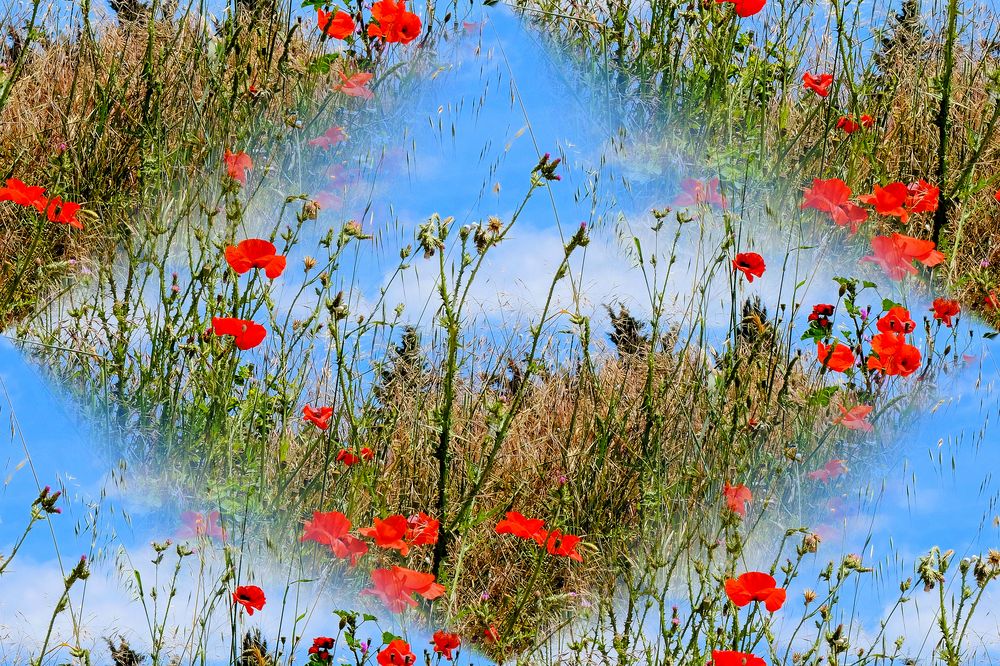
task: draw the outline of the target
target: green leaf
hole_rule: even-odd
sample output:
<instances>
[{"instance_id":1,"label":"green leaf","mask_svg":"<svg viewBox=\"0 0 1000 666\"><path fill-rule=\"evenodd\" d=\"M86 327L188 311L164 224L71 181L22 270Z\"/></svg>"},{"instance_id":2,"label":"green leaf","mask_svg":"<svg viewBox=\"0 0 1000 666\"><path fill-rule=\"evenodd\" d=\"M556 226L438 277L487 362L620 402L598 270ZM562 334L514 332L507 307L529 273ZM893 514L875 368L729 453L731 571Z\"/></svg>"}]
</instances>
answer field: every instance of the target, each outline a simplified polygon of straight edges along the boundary
<instances>
[{"instance_id":1,"label":"green leaf","mask_svg":"<svg viewBox=\"0 0 1000 666\"><path fill-rule=\"evenodd\" d=\"M384 631L382 637L382 641L384 644L388 644L395 640L399 640L402 638L388 631Z\"/></svg>"},{"instance_id":2,"label":"green leaf","mask_svg":"<svg viewBox=\"0 0 1000 666\"><path fill-rule=\"evenodd\" d=\"M838 390L838 386L831 386L818 390L811 395L810 395L807 401L810 406L829 406L832 398Z\"/></svg>"}]
</instances>

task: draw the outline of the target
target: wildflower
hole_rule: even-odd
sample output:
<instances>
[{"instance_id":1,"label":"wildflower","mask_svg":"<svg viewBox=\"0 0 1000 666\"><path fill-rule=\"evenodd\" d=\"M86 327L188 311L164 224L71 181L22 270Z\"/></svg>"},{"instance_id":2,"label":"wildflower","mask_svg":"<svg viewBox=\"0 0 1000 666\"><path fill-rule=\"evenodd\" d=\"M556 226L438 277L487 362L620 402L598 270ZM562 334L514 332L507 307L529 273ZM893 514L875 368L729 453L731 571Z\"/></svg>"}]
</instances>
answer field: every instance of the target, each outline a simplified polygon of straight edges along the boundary
<instances>
[{"instance_id":1,"label":"wildflower","mask_svg":"<svg viewBox=\"0 0 1000 666\"><path fill-rule=\"evenodd\" d=\"M381 599L385 606L393 613L401 613L407 606L414 607L418 604L412 595L417 594L428 600L434 600L446 592L444 586L435 582L433 574L419 572L399 566L395 566L390 569L376 569L372 571L373 588L361 591L362 595L375 596Z\"/></svg>"},{"instance_id":2,"label":"wildflower","mask_svg":"<svg viewBox=\"0 0 1000 666\"><path fill-rule=\"evenodd\" d=\"M982 303L984 308L990 311L995 311L1000 310L1000 294L994 290L991 290L984 298Z\"/></svg>"},{"instance_id":3,"label":"wildflower","mask_svg":"<svg viewBox=\"0 0 1000 666\"><path fill-rule=\"evenodd\" d=\"M390 516L383 520L376 517L372 527L358 529L359 534L373 539L378 547L398 550L404 558L408 553L410 546L405 540L408 529L407 519L402 515L396 514Z\"/></svg>"},{"instance_id":4,"label":"wildflower","mask_svg":"<svg viewBox=\"0 0 1000 666\"><path fill-rule=\"evenodd\" d=\"M212 326L213 331L216 336L233 336L235 345L242 350L247 350L255 347L261 343L267 335L264 327L252 321L235 318L213 317Z\"/></svg>"},{"instance_id":5,"label":"wildflower","mask_svg":"<svg viewBox=\"0 0 1000 666\"><path fill-rule=\"evenodd\" d=\"M224 253L228 265L238 274L242 275L254 268L264 269L266 276L272 280L280 276L286 266L286 257L278 254L275 246L267 240L252 238L243 240L235 246L227 246Z\"/></svg>"},{"instance_id":6,"label":"wildflower","mask_svg":"<svg viewBox=\"0 0 1000 666\"><path fill-rule=\"evenodd\" d=\"M561 158L557 158L552 161L549 153L545 153L536 165L532 170L532 175L538 174L544 179L550 181L560 181L562 177L554 172L561 162Z\"/></svg>"},{"instance_id":7,"label":"wildflower","mask_svg":"<svg viewBox=\"0 0 1000 666\"><path fill-rule=\"evenodd\" d=\"M807 317L809 321L818 328L824 331L828 331L832 329L832 323L829 318L833 316L835 307L831 304L817 304L813 306L812 313Z\"/></svg>"},{"instance_id":8,"label":"wildflower","mask_svg":"<svg viewBox=\"0 0 1000 666\"><path fill-rule=\"evenodd\" d=\"M951 328L953 324L952 317L959 315L961 310L960 305L958 301L939 297L933 301L931 309L934 319L939 321L947 327Z\"/></svg>"},{"instance_id":9,"label":"wildflower","mask_svg":"<svg viewBox=\"0 0 1000 666\"><path fill-rule=\"evenodd\" d=\"M852 118L847 116L841 116L836 123L836 127L848 135L852 134L863 127L859 123Z\"/></svg>"},{"instance_id":10,"label":"wildflower","mask_svg":"<svg viewBox=\"0 0 1000 666\"><path fill-rule=\"evenodd\" d=\"M838 405L842 415L834 420L834 424L839 424L850 430L868 432L873 431L873 425L866 420L873 410L873 406L869 405L859 405L848 409L842 405Z\"/></svg>"},{"instance_id":11,"label":"wildflower","mask_svg":"<svg viewBox=\"0 0 1000 666\"><path fill-rule=\"evenodd\" d=\"M227 149L224 153L224 159L227 175L234 180L245 186L246 184L246 172L252 168L253 164L252 160L248 154L242 151L234 154Z\"/></svg>"},{"instance_id":12,"label":"wildflower","mask_svg":"<svg viewBox=\"0 0 1000 666\"><path fill-rule=\"evenodd\" d=\"M833 341L829 346L821 342L817 342L817 357L821 365L834 372L845 372L855 364L855 358L853 352L850 347L837 341Z\"/></svg>"},{"instance_id":13,"label":"wildflower","mask_svg":"<svg viewBox=\"0 0 1000 666\"><path fill-rule=\"evenodd\" d=\"M737 15L744 18L752 16L760 12L766 4L766 0L715 0L717 4L726 3L730 3L734 5L734 10Z\"/></svg>"},{"instance_id":14,"label":"wildflower","mask_svg":"<svg viewBox=\"0 0 1000 666\"><path fill-rule=\"evenodd\" d=\"M333 656L329 652L334 649L335 643L335 639L328 637L316 637L313 641L313 645L308 649L308 654L315 655L315 659L324 662L329 662Z\"/></svg>"},{"instance_id":15,"label":"wildflower","mask_svg":"<svg viewBox=\"0 0 1000 666\"><path fill-rule=\"evenodd\" d=\"M435 652L443 656L446 660L451 661L453 658L452 651L458 649L461 645L460 637L456 634L438 630L433 634L432 641Z\"/></svg>"},{"instance_id":16,"label":"wildflower","mask_svg":"<svg viewBox=\"0 0 1000 666\"><path fill-rule=\"evenodd\" d=\"M499 642L499 633L495 625L492 624L484 630L483 634L484 638L487 643L492 644Z\"/></svg>"},{"instance_id":17,"label":"wildflower","mask_svg":"<svg viewBox=\"0 0 1000 666\"><path fill-rule=\"evenodd\" d=\"M907 186L907 196L905 207L913 214L918 214L924 212L934 212L938 209L940 188L921 179L912 183Z\"/></svg>"},{"instance_id":18,"label":"wildflower","mask_svg":"<svg viewBox=\"0 0 1000 666\"><path fill-rule=\"evenodd\" d=\"M859 119L861 124L864 128L868 129L874 126L874 119L871 115L867 114L862 114Z\"/></svg>"},{"instance_id":19,"label":"wildflower","mask_svg":"<svg viewBox=\"0 0 1000 666\"><path fill-rule=\"evenodd\" d=\"M307 142L311 146L329 149L346 140L347 136L344 131L344 128L340 126L331 126L321 135Z\"/></svg>"},{"instance_id":20,"label":"wildflower","mask_svg":"<svg viewBox=\"0 0 1000 666\"><path fill-rule=\"evenodd\" d=\"M43 512L47 514L61 514L61 509L56 507L56 503L61 495L61 491L51 492L51 486L45 486L40 492L38 496L32 503L32 508L39 508Z\"/></svg>"},{"instance_id":21,"label":"wildflower","mask_svg":"<svg viewBox=\"0 0 1000 666\"><path fill-rule=\"evenodd\" d=\"M313 423L318 429L326 431L329 427L333 412L332 407L326 406L314 408L306 404L303 409L303 417L305 421Z\"/></svg>"},{"instance_id":22,"label":"wildflower","mask_svg":"<svg viewBox=\"0 0 1000 666\"><path fill-rule=\"evenodd\" d=\"M408 666L415 663L416 657L412 652L408 643L401 639L394 639L381 651L377 654L377 661L380 666Z\"/></svg>"},{"instance_id":23,"label":"wildflower","mask_svg":"<svg viewBox=\"0 0 1000 666\"><path fill-rule=\"evenodd\" d=\"M318 27L323 34L333 39L344 40L354 32L356 28L356 24L350 15L346 12L339 10L332 14L323 10L322 8L317 8L317 21Z\"/></svg>"},{"instance_id":24,"label":"wildflower","mask_svg":"<svg viewBox=\"0 0 1000 666\"><path fill-rule=\"evenodd\" d=\"M363 448L359 451L361 459L371 462L374 459L375 455L374 451L369 447L361 447Z\"/></svg>"},{"instance_id":25,"label":"wildflower","mask_svg":"<svg viewBox=\"0 0 1000 666\"><path fill-rule=\"evenodd\" d=\"M372 73L364 72L357 73L349 77L342 71L338 73L342 82L333 86L333 89L351 97L361 98L367 100L374 99L374 93L367 87L374 75Z\"/></svg>"},{"instance_id":26,"label":"wildflower","mask_svg":"<svg viewBox=\"0 0 1000 666\"><path fill-rule=\"evenodd\" d=\"M764 602L766 609L772 613L780 609L786 598L786 589L776 587L776 580L768 574L761 572L747 572L734 579L726 579L724 587L728 598L738 607L743 607L754 601Z\"/></svg>"},{"instance_id":27,"label":"wildflower","mask_svg":"<svg viewBox=\"0 0 1000 666\"><path fill-rule=\"evenodd\" d=\"M576 550L577 546L582 539L578 536L562 533L559 529L554 529L548 533L545 539L545 544L547 552L552 555L567 557L576 561L582 562L583 558Z\"/></svg>"},{"instance_id":28,"label":"wildflower","mask_svg":"<svg viewBox=\"0 0 1000 666\"><path fill-rule=\"evenodd\" d=\"M883 187L875 184L873 194L861 195L857 198L862 202L873 206L877 214L885 216L894 216L900 218L901 223L906 224L910 213L904 207L909 196L907 186L900 182L893 182Z\"/></svg>"},{"instance_id":29,"label":"wildflower","mask_svg":"<svg viewBox=\"0 0 1000 666\"><path fill-rule=\"evenodd\" d=\"M544 543L546 532L542 529L544 525L544 520L538 519L528 519L520 513L515 511L506 512L506 517L496 525L495 530L496 534L509 534L522 539L531 539L535 541L540 545Z\"/></svg>"},{"instance_id":30,"label":"wildflower","mask_svg":"<svg viewBox=\"0 0 1000 666\"><path fill-rule=\"evenodd\" d=\"M45 188L38 186L29 186L19 179L11 178L6 181L5 187L0 187L0 202L9 201L17 205L28 207L33 207L41 212L44 208L46 204L46 199L44 196Z\"/></svg>"},{"instance_id":31,"label":"wildflower","mask_svg":"<svg viewBox=\"0 0 1000 666\"><path fill-rule=\"evenodd\" d=\"M314 512L311 520L305 522L303 526L303 533L299 541L311 541L328 547L335 556L340 559L350 559L350 566L355 566L359 558L368 552L368 546L365 542L350 534L351 522L344 514L336 511L326 512Z\"/></svg>"},{"instance_id":32,"label":"wildflower","mask_svg":"<svg viewBox=\"0 0 1000 666\"><path fill-rule=\"evenodd\" d=\"M921 356L919 349L906 343L901 334L891 333L880 333L872 338L871 346L873 354L868 357L867 366L869 370L878 370L889 376L909 376L920 368Z\"/></svg>"},{"instance_id":33,"label":"wildflower","mask_svg":"<svg viewBox=\"0 0 1000 666\"><path fill-rule=\"evenodd\" d=\"M408 44L419 36L421 28L420 18L415 14L406 10L405 0L380 0L372 5L371 11L374 22L369 24L367 30L369 36L383 39L386 43L395 43Z\"/></svg>"},{"instance_id":34,"label":"wildflower","mask_svg":"<svg viewBox=\"0 0 1000 666\"><path fill-rule=\"evenodd\" d=\"M723 493L727 507L733 512L742 517L746 517L747 508L747 504L752 502L753 497L752 493L748 487L742 484L734 486L725 483Z\"/></svg>"},{"instance_id":35,"label":"wildflower","mask_svg":"<svg viewBox=\"0 0 1000 666\"><path fill-rule=\"evenodd\" d=\"M868 213L865 209L850 201L852 191L842 179L834 178L824 180L818 178L813 180L812 187L804 191L804 196L800 209L813 209L827 214L837 226L849 226L851 235L856 233L861 223L867 220Z\"/></svg>"},{"instance_id":36,"label":"wildflower","mask_svg":"<svg viewBox=\"0 0 1000 666\"><path fill-rule=\"evenodd\" d=\"M248 615L252 616L256 610L262 610L266 602L266 598L262 589L256 586L238 586L233 594L233 599L235 604L242 605Z\"/></svg>"},{"instance_id":37,"label":"wildflower","mask_svg":"<svg viewBox=\"0 0 1000 666\"><path fill-rule=\"evenodd\" d=\"M753 283L754 277L761 277L765 271L766 265L760 254L752 253L738 253L732 263L734 269L743 273L749 283Z\"/></svg>"},{"instance_id":38,"label":"wildflower","mask_svg":"<svg viewBox=\"0 0 1000 666\"><path fill-rule=\"evenodd\" d=\"M915 322L911 319L908 310L899 306L894 306L877 322L877 328L880 332L887 333L909 334L915 330L916 326Z\"/></svg>"},{"instance_id":39,"label":"wildflower","mask_svg":"<svg viewBox=\"0 0 1000 666\"><path fill-rule=\"evenodd\" d=\"M762 659L750 653L745 653L734 651L728 651L712 650L712 665L717 666L766 666L766 662Z\"/></svg>"},{"instance_id":40,"label":"wildflower","mask_svg":"<svg viewBox=\"0 0 1000 666\"><path fill-rule=\"evenodd\" d=\"M918 261L928 267L933 267L944 261L944 254L936 250L933 241L919 239L895 233L890 236L875 236L872 240L873 255L863 257L860 261L878 263L892 280L901 280L907 274L916 274L917 270L913 265L914 260Z\"/></svg>"},{"instance_id":41,"label":"wildflower","mask_svg":"<svg viewBox=\"0 0 1000 666\"><path fill-rule=\"evenodd\" d=\"M360 462L361 458L348 449L341 449L336 456L336 462L342 462L346 467L350 467Z\"/></svg>"},{"instance_id":42,"label":"wildflower","mask_svg":"<svg viewBox=\"0 0 1000 666\"><path fill-rule=\"evenodd\" d=\"M810 90L814 92L821 97L826 98L829 94L829 89L833 82L833 75L824 73L816 75L806 72L803 76L803 85L805 89Z\"/></svg>"},{"instance_id":43,"label":"wildflower","mask_svg":"<svg viewBox=\"0 0 1000 666\"><path fill-rule=\"evenodd\" d=\"M182 539L189 538L217 538L223 541L226 537L226 532L221 523L221 515L219 511L212 511L206 515L200 512L186 511L181 514L182 527L177 536Z\"/></svg>"},{"instance_id":44,"label":"wildflower","mask_svg":"<svg viewBox=\"0 0 1000 666\"><path fill-rule=\"evenodd\" d=\"M727 205L727 201L719 189L719 178L714 178L706 182L691 178L684 178L680 184L682 193L677 196L672 205L679 208L693 206L714 205L724 209ZM717 0L718 3L727 0Z\"/></svg>"},{"instance_id":45,"label":"wildflower","mask_svg":"<svg viewBox=\"0 0 1000 666\"><path fill-rule=\"evenodd\" d=\"M820 469L807 473L807 477L812 480L827 482L844 474L848 471L844 460L840 459L832 459L826 463Z\"/></svg>"},{"instance_id":46,"label":"wildflower","mask_svg":"<svg viewBox=\"0 0 1000 666\"><path fill-rule=\"evenodd\" d=\"M48 200L45 204L44 211L48 220L55 223L61 224L65 224L78 229L83 229L83 225L77 217L77 214L81 208L80 204L63 201L60 197L56 196Z\"/></svg>"},{"instance_id":47,"label":"wildflower","mask_svg":"<svg viewBox=\"0 0 1000 666\"><path fill-rule=\"evenodd\" d=\"M423 545L433 545L437 543L439 536L439 521L431 517L422 511L417 514L411 515L407 520L407 527L405 539L410 545L415 547Z\"/></svg>"}]
</instances>

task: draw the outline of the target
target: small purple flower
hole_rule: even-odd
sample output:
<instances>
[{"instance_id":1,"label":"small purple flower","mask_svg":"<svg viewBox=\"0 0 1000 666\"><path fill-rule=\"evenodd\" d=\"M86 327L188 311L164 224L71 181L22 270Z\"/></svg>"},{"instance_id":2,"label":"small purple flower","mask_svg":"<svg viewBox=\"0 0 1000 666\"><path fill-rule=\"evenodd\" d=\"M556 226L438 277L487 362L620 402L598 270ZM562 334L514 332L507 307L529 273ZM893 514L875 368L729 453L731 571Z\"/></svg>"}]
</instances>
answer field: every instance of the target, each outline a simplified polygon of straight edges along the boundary
<instances>
[{"instance_id":1,"label":"small purple flower","mask_svg":"<svg viewBox=\"0 0 1000 666\"><path fill-rule=\"evenodd\" d=\"M865 307L860 310L860 316L862 320L867 320L869 317L870 313L870 309L869 307Z\"/></svg>"},{"instance_id":2,"label":"small purple flower","mask_svg":"<svg viewBox=\"0 0 1000 666\"><path fill-rule=\"evenodd\" d=\"M989 260L985 258L981 260L979 265L983 268L987 268L990 264Z\"/></svg>"}]
</instances>

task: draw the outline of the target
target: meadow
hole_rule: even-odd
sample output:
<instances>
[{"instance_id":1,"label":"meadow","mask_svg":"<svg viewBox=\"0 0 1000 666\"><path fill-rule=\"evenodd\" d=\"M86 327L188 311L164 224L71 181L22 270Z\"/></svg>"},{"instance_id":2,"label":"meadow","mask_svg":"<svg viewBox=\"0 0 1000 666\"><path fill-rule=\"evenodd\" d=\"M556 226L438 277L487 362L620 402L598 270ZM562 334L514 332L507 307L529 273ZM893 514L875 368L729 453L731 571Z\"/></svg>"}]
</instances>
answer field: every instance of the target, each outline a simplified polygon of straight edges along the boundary
<instances>
[{"instance_id":1,"label":"meadow","mask_svg":"<svg viewBox=\"0 0 1000 666\"><path fill-rule=\"evenodd\" d=\"M989 664L999 656L994 582L1000 575L1000 488L994 478L995 342L1000 305L997 25L993 8L951 0L939 4L754 0L691 2L337 3L20 0L0 8L0 322L0 405L7 421L0 545L0 664L490 664Z\"/></svg>"}]
</instances>

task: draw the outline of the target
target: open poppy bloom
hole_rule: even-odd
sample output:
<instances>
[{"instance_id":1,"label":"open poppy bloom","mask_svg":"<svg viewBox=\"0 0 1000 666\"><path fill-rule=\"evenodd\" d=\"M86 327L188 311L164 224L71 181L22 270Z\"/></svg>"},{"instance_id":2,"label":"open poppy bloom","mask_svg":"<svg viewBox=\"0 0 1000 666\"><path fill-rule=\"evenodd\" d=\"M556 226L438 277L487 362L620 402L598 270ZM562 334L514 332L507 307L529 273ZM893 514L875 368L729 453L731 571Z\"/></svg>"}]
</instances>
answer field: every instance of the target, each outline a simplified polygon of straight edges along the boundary
<instances>
[{"instance_id":1,"label":"open poppy bloom","mask_svg":"<svg viewBox=\"0 0 1000 666\"><path fill-rule=\"evenodd\" d=\"M578 536L562 533L559 529L554 529L548 533L545 539L545 546L548 554L566 557L582 563L583 558L575 549L582 539Z\"/></svg>"},{"instance_id":2,"label":"open poppy bloom","mask_svg":"<svg viewBox=\"0 0 1000 666\"><path fill-rule=\"evenodd\" d=\"M194 538L216 538L224 540L226 536L225 530L221 524L219 511L212 511L206 515L200 512L186 511L181 514L182 529L178 532L177 537L181 539Z\"/></svg>"},{"instance_id":3,"label":"open poppy bloom","mask_svg":"<svg viewBox=\"0 0 1000 666\"><path fill-rule=\"evenodd\" d=\"M528 519L520 513L515 511L511 511L506 513L505 519L498 522L495 528L496 534L509 534L522 539L530 539L536 541L539 545L543 544L547 533L543 530L544 520L538 519Z\"/></svg>"},{"instance_id":4,"label":"open poppy bloom","mask_svg":"<svg viewBox=\"0 0 1000 666\"><path fill-rule=\"evenodd\" d=\"M458 649L461 645L460 637L456 634L439 630L434 632L431 641L434 647L434 651L450 661L453 659L452 651Z\"/></svg>"},{"instance_id":5,"label":"open poppy bloom","mask_svg":"<svg viewBox=\"0 0 1000 666\"><path fill-rule=\"evenodd\" d=\"M825 98L829 95L830 87L833 82L833 75L824 73L816 75L806 72L803 76L803 85L805 89L813 91L818 95Z\"/></svg>"},{"instance_id":6,"label":"open poppy bloom","mask_svg":"<svg viewBox=\"0 0 1000 666\"><path fill-rule=\"evenodd\" d=\"M958 301L939 297L933 301L931 309L934 319L939 321L947 327L951 328L953 324L952 317L957 316L961 310L960 305Z\"/></svg>"},{"instance_id":7,"label":"open poppy bloom","mask_svg":"<svg viewBox=\"0 0 1000 666\"><path fill-rule=\"evenodd\" d=\"M842 180L838 178L822 179L813 179L812 187L805 190L801 209L813 209L827 214L837 226L850 226L850 234L855 234L861 223L867 219L868 213L865 209L850 201L852 192L849 186Z\"/></svg>"},{"instance_id":8,"label":"open poppy bloom","mask_svg":"<svg viewBox=\"0 0 1000 666\"><path fill-rule=\"evenodd\" d=\"M372 527L358 529L359 534L373 539L378 547L398 550L404 558L408 553L411 546L405 540L408 529L407 519L402 515L396 514L390 516L383 520L376 517Z\"/></svg>"},{"instance_id":9,"label":"open poppy bloom","mask_svg":"<svg viewBox=\"0 0 1000 666\"><path fill-rule=\"evenodd\" d=\"M371 461L374 459L375 455L374 451L369 447L362 447L359 453L361 458L366 461Z\"/></svg>"},{"instance_id":10,"label":"open poppy bloom","mask_svg":"<svg viewBox=\"0 0 1000 666\"><path fill-rule=\"evenodd\" d=\"M940 188L921 179L907 186L907 192L908 194L905 206L912 214L917 214L925 212L934 212L938 209Z\"/></svg>"},{"instance_id":11,"label":"open poppy bloom","mask_svg":"<svg viewBox=\"0 0 1000 666\"><path fill-rule=\"evenodd\" d=\"M766 4L766 0L715 0L717 4L725 3L729 3L733 4L736 15L744 18L752 16L760 12Z\"/></svg>"},{"instance_id":12,"label":"open poppy bloom","mask_svg":"<svg viewBox=\"0 0 1000 666\"><path fill-rule=\"evenodd\" d=\"M316 659L322 662L329 662L333 659L330 651L334 649L335 645L335 639L330 637L315 637L313 643L307 653L311 655L316 655Z\"/></svg>"},{"instance_id":13,"label":"open poppy bloom","mask_svg":"<svg viewBox=\"0 0 1000 666\"><path fill-rule=\"evenodd\" d=\"M344 514L337 511L325 512L314 512L311 520L305 522L303 526L303 533L299 541L311 541L328 547L337 558L344 559L350 559L351 566L355 566L359 558L368 552L368 546L365 542L350 534L351 522Z\"/></svg>"},{"instance_id":14,"label":"open poppy bloom","mask_svg":"<svg viewBox=\"0 0 1000 666\"><path fill-rule=\"evenodd\" d=\"M723 493L727 507L733 512L742 517L746 517L747 508L747 504L751 502L753 498L752 493L748 487L742 484L731 486L725 482Z\"/></svg>"},{"instance_id":15,"label":"open poppy bloom","mask_svg":"<svg viewBox=\"0 0 1000 666\"><path fill-rule=\"evenodd\" d=\"M743 607L755 601L764 603L767 610L772 613L780 609L785 601L786 595L786 589L776 587L776 580L768 574L763 572L747 572L734 579L726 579L724 587L728 598L738 607Z\"/></svg>"},{"instance_id":16,"label":"open poppy bloom","mask_svg":"<svg viewBox=\"0 0 1000 666\"><path fill-rule=\"evenodd\" d=\"M877 328L880 332L887 333L909 334L915 330L916 324L911 318L908 310L900 306L894 306L877 321Z\"/></svg>"},{"instance_id":17,"label":"open poppy bloom","mask_svg":"<svg viewBox=\"0 0 1000 666\"><path fill-rule=\"evenodd\" d=\"M331 126L320 136L308 141L308 145L328 149L334 147L343 141L347 138L343 127L339 126Z\"/></svg>"},{"instance_id":18,"label":"open poppy bloom","mask_svg":"<svg viewBox=\"0 0 1000 666\"><path fill-rule=\"evenodd\" d=\"M83 225L77 217L77 214L81 208L80 204L63 201L60 197L56 196L48 200L45 204L44 209L47 219L51 222L61 224L65 224L78 229L83 229Z\"/></svg>"},{"instance_id":19,"label":"open poppy bloom","mask_svg":"<svg viewBox=\"0 0 1000 666\"><path fill-rule=\"evenodd\" d=\"M243 606L248 615L252 616L256 610L262 610L266 602L266 599L263 591L259 586L238 586L233 594L234 603L238 604Z\"/></svg>"},{"instance_id":20,"label":"open poppy bloom","mask_svg":"<svg viewBox=\"0 0 1000 666\"><path fill-rule=\"evenodd\" d=\"M917 270L913 264L914 259L928 267L933 267L944 261L945 255L935 249L934 241L918 239L900 234L895 233L890 236L876 236L872 238L873 255L863 257L860 261L877 263L882 267L888 277L893 280L900 280L908 274L916 274Z\"/></svg>"},{"instance_id":21,"label":"open poppy bloom","mask_svg":"<svg viewBox=\"0 0 1000 666\"><path fill-rule=\"evenodd\" d=\"M373 21L367 28L370 37L383 39L386 43L395 43L408 44L419 36L422 27L420 19L417 15L406 10L406 0L380 0L373 4L371 10Z\"/></svg>"},{"instance_id":22,"label":"open poppy bloom","mask_svg":"<svg viewBox=\"0 0 1000 666\"><path fill-rule=\"evenodd\" d=\"M260 344L266 336L266 331L264 327L250 320L224 317L213 317L212 322L213 333L217 336L234 336L234 342L239 349L246 350L253 348Z\"/></svg>"},{"instance_id":23,"label":"open poppy bloom","mask_svg":"<svg viewBox=\"0 0 1000 666\"><path fill-rule=\"evenodd\" d=\"M861 128L861 125L851 117L845 116L840 116L836 123L836 127L848 135L852 134Z\"/></svg>"},{"instance_id":24,"label":"open poppy bloom","mask_svg":"<svg viewBox=\"0 0 1000 666\"><path fill-rule=\"evenodd\" d=\"M727 204L726 199L719 189L719 178L714 178L706 182L691 178L684 178L680 184L682 191L674 201L672 205L679 208L693 206L714 205L724 209Z\"/></svg>"},{"instance_id":25,"label":"open poppy bloom","mask_svg":"<svg viewBox=\"0 0 1000 666\"><path fill-rule=\"evenodd\" d=\"M906 224L909 216L909 211L904 207L909 196L908 187L901 182L893 182L883 187L875 184L873 194L861 195L857 198L862 202L874 207L877 214L885 216L894 216L900 218L901 223Z\"/></svg>"},{"instance_id":26,"label":"open poppy bloom","mask_svg":"<svg viewBox=\"0 0 1000 666\"><path fill-rule=\"evenodd\" d=\"M839 424L850 430L868 432L873 431L873 425L866 420L873 410L873 406L869 405L860 405L847 409L842 405L838 405L842 415L833 421L834 423Z\"/></svg>"},{"instance_id":27,"label":"open poppy bloom","mask_svg":"<svg viewBox=\"0 0 1000 666\"><path fill-rule=\"evenodd\" d=\"M228 265L237 273L242 275L254 268L264 269L266 276L272 280L280 276L286 266L286 256L276 254L276 247L267 240L252 238L241 241L235 246L227 246L224 253Z\"/></svg>"},{"instance_id":28,"label":"open poppy bloom","mask_svg":"<svg viewBox=\"0 0 1000 666\"><path fill-rule=\"evenodd\" d=\"M336 461L343 463L346 467L350 467L362 461L361 458L349 449L344 448L339 451L336 457Z\"/></svg>"},{"instance_id":29,"label":"open poppy bloom","mask_svg":"<svg viewBox=\"0 0 1000 666\"><path fill-rule=\"evenodd\" d=\"M342 71L338 73L343 82L332 87L333 89L339 91L348 96L369 100L374 98L374 94L367 86L373 77L372 73L363 72L357 73L349 77Z\"/></svg>"},{"instance_id":30,"label":"open poppy bloom","mask_svg":"<svg viewBox=\"0 0 1000 666\"><path fill-rule=\"evenodd\" d=\"M19 179L11 178L6 181L5 187L0 187L0 202L9 201L17 205L28 207L33 207L40 211L44 210L47 200L44 195L45 188L38 186L29 186Z\"/></svg>"},{"instance_id":31,"label":"open poppy bloom","mask_svg":"<svg viewBox=\"0 0 1000 666\"><path fill-rule=\"evenodd\" d=\"M362 595L377 596L392 613L402 613L407 606L416 608L417 602L412 595L418 594L428 600L434 600L446 592L444 586L436 582L433 573L423 573L402 567L395 566L390 569L376 569L372 571L373 588L361 591Z\"/></svg>"},{"instance_id":32,"label":"open poppy bloom","mask_svg":"<svg viewBox=\"0 0 1000 666\"><path fill-rule=\"evenodd\" d=\"M871 342L872 354L868 357L867 366L869 370L878 370L889 376L909 376L919 369L921 362L921 354L918 348L906 343L902 335L894 333L880 333L873 337Z\"/></svg>"},{"instance_id":33,"label":"open poppy bloom","mask_svg":"<svg viewBox=\"0 0 1000 666\"><path fill-rule=\"evenodd\" d=\"M407 519L407 528L405 539L411 546L416 547L423 545L433 545L438 542L440 522L423 512L420 513L412 515Z\"/></svg>"},{"instance_id":34,"label":"open poppy bloom","mask_svg":"<svg viewBox=\"0 0 1000 666\"><path fill-rule=\"evenodd\" d=\"M242 185L246 185L246 172L252 168L253 164L252 160L248 154L242 151L236 153L232 153L227 149L224 153L224 162L228 176Z\"/></svg>"},{"instance_id":35,"label":"open poppy bloom","mask_svg":"<svg viewBox=\"0 0 1000 666\"><path fill-rule=\"evenodd\" d=\"M303 409L303 417L305 421L312 423L321 430L328 430L333 413L332 407L326 406L316 408L306 405Z\"/></svg>"},{"instance_id":36,"label":"open poppy bloom","mask_svg":"<svg viewBox=\"0 0 1000 666\"><path fill-rule=\"evenodd\" d=\"M413 653L408 643L401 639L394 639L382 650L377 654L377 663L381 666L409 666L415 663L416 657Z\"/></svg>"},{"instance_id":37,"label":"open poppy bloom","mask_svg":"<svg viewBox=\"0 0 1000 666\"><path fill-rule=\"evenodd\" d=\"M732 263L734 269L743 273L749 283L753 283L754 277L761 277L765 271L766 266L762 256L757 253L738 253Z\"/></svg>"},{"instance_id":38,"label":"open poppy bloom","mask_svg":"<svg viewBox=\"0 0 1000 666\"><path fill-rule=\"evenodd\" d=\"M828 461L823 467L817 470L807 473L807 477L812 480L827 482L844 474L848 471L844 460L836 459Z\"/></svg>"},{"instance_id":39,"label":"open poppy bloom","mask_svg":"<svg viewBox=\"0 0 1000 666\"><path fill-rule=\"evenodd\" d=\"M321 32L328 37L340 40L344 40L354 32L356 28L356 24L350 14L341 10L337 10L333 13L327 12L321 8L317 8L317 20L318 26Z\"/></svg>"},{"instance_id":40,"label":"open poppy bloom","mask_svg":"<svg viewBox=\"0 0 1000 666\"><path fill-rule=\"evenodd\" d=\"M837 341L833 341L829 346L821 342L817 342L817 357L821 365L835 372L845 372L855 364L855 357L850 347Z\"/></svg>"},{"instance_id":41,"label":"open poppy bloom","mask_svg":"<svg viewBox=\"0 0 1000 666\"><path fill-rule=\"evenodd\" d=\"M762 659L750 653L746 653L734 651L728 651L712 650L712 666L766 666L766 662Z\"/></svg>"}]
</instances>

